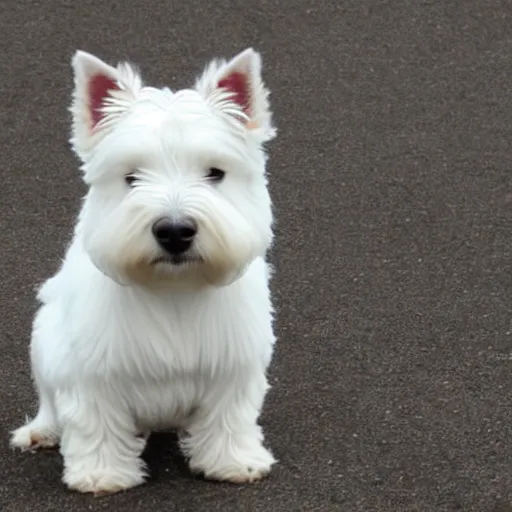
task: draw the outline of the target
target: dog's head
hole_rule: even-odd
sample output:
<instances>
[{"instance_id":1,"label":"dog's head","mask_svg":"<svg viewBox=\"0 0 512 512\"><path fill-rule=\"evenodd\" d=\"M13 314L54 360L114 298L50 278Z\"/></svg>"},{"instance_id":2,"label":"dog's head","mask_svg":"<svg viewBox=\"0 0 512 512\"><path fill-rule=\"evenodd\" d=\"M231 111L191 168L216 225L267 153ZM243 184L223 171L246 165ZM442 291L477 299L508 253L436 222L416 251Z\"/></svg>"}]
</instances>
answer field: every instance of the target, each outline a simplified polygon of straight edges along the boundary
<instances>
[{"instance_id":1,"label":"dog's head","mask_svg":"<svg viewBox=\"0 0 512 512\"><path fill-rule=\"evenodd\" d=\"M275 136L268 100L268 92L261 79L261 56L250 48L228 61L212 61L191 89L175 91L144 86L137 70L126 62L112 67L88 53L77 52L72 61L75 83L72 107L73 122L71 144L81 160L84 179L89 188L77 229L85 250L98 268L119 283L164 284L228 284L241 275L254 258L264 255L272 240L272 214L265 173L266 156L262 144Z\"/></svg>"}]
</instances>

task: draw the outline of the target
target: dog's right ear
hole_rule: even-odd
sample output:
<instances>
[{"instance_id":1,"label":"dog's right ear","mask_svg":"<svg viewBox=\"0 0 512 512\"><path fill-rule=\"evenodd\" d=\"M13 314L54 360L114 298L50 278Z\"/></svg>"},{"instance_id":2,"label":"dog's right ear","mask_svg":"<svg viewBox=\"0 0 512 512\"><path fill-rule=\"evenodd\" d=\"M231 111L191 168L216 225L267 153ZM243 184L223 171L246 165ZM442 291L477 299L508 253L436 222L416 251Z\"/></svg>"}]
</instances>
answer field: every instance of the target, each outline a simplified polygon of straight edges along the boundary
<instances>
[{"instance_id":1,"label":"dog's right ear","mask_svg":"<svg viewBox=\"0 0 512 512\"><path fill-rule=\"evenodd\" d=\"M131 65L127 63L121 63L115 68L107 64L98 58L88 53L78 50L71 61L74 74L74 88L72 105L70 109L72 114L72 134L71 143L74 150L83 161L87 160L89 153L130 107L142 88L142 82L138 71Z\"/></svg>"}]
</instances>

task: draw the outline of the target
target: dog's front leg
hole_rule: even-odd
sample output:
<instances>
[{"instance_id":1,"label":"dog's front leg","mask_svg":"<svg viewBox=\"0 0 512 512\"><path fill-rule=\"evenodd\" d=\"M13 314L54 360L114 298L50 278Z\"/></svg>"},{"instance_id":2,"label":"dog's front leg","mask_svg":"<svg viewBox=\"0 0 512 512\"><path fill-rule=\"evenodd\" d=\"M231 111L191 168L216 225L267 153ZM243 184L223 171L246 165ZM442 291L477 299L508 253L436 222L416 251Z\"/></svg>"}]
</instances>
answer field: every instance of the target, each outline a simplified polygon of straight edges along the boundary
<instances>
[{"instance_id":1,"label":"dog's front leg","mask_svg":"<svg viewBox=\"0 0 512 512\"><path fill-rule=\"evenodd\" d=\"M63 481L70 489L85 493L92 493L96 496L113 493L142 484L146 475L144 463L140 457L145 445L145 439L138 437L129 411L125 410L119 400L106 397L106 392L88 390L77 390L61 393L58 400L58 409L63 428L61 442L61 452L64 459L64 468Z\"/></svg>"},{"instance_id":2,"label":"dog's front leg","mask_svg":"<svg viewBox=\"0 0 512 512\"><path fill-rule=\"evenodd\" d=\"M227 481L240 484L254 482L266 476L275 462L273 455L263 445L263 432L257 422L268 385L264 372L251 370L240 371L236 377L228 378L218 385L214 385L200 408L196 411L190 425L180 440L181 448L188 459L191 472L202 473L208 479Z\"/></svg>"}]
</instances>

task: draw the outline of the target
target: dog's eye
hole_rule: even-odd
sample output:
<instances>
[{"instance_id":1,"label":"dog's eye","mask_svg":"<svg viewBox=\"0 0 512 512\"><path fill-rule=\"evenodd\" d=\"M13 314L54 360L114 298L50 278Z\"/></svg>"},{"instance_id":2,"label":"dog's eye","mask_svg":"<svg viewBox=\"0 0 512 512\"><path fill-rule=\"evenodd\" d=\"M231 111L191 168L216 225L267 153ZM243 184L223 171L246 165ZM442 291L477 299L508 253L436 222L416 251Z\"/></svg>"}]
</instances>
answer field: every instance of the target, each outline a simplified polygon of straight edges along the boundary
<instances>
[{"instance_id":1,"label":"dog's eye","mask_svg":"<svg viewBox=\"0 0 512 512\"><path fill-rule=\"evenodd\" d=\"M221 182L224 178L226 173L222 170L217 168L210 168L207 175L206 176L207 179L213 182Z\"/></svg>"},{"instance_id":2,"label":"dog's eye","mask_svg":"<svg viewBox=\"0 0 512 512\"><path fill-rule=\"evenodd\" d=\"M125 181L128 186L132 187L136 184L137 178L134 174L126 174L124 178Z\"/></svg>"}]
</instances>

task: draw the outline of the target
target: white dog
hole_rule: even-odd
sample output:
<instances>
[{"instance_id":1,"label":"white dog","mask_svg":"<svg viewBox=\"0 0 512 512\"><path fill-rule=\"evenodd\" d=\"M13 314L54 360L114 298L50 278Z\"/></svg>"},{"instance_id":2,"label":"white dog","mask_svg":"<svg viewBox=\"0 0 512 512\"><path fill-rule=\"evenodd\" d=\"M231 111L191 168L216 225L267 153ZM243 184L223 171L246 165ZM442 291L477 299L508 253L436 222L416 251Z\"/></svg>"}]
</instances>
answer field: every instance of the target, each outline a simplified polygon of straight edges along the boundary
<instances>
[{"instance_id":1,"label":"white dog","mask_svg":"<svg viewBox=\"0 0 512 512\"><path fill-rule=\"evenodd\" d=\"M81 160L84 179L89 188L67 254L58 273L45 282L37 294L41 305L34 321L30 352L33 376L40 404L34 419L12 433L11 445L26 450L59 445L64 462L63 481L70 489L97 494L110 493L142 484L147 473L140 455L151 430L178 428L181 446L192 471L202 473L206 478L240 483L256 481L266 475L276 460L263 445L263 433L257 422L268 387L266 374L274 346L268 265L265 258L272 239L272 209L266 183L264 143L275 136L266 88L262 82L260 55L249 48L229 61L213 61L191 89L176 91L143 86L137 70L125 62L114 68L88 53L77 52L72 61L74 76L72 147Z\"/></svg>"}]
</instances>

